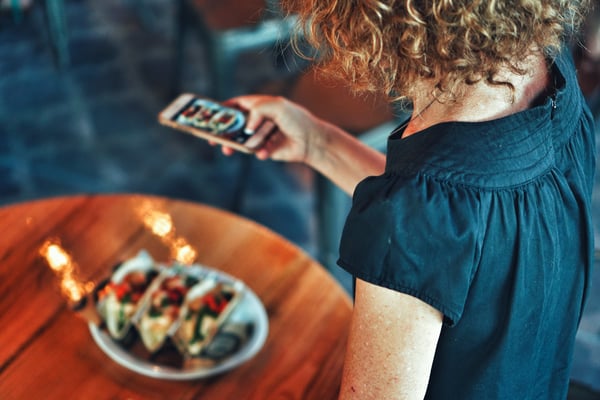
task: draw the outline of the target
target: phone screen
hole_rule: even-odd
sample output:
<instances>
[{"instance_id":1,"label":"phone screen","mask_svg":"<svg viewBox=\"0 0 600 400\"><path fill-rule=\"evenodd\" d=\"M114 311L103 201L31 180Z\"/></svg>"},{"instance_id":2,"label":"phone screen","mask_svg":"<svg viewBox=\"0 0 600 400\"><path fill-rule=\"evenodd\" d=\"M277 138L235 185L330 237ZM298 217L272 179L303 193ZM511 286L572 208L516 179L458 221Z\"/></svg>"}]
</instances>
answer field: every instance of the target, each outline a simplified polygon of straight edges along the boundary
<instances>
[{"instance_id":1,"label":"phone screen","mask_svg":"<svg viewBox=\"0 0 600 400\"><path fill-rule=\"evenodd\" d=\"M199 129L211 134L217 136L243 144L253 135L244 131L246 123L246 116L241 110L223 105L217 102L201 98L192 98L181 110L173 115L172 120L177 123Z\"/></svg>"}]
</instances>

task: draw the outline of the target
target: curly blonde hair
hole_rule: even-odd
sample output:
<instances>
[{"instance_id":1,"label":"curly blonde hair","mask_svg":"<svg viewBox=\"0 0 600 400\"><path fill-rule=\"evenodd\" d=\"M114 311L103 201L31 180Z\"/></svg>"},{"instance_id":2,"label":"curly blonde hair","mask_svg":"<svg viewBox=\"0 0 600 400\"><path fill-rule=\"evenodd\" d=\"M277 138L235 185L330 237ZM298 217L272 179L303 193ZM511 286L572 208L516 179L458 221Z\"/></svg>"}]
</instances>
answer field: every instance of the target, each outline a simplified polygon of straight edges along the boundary
<instances>
[{"instance_id":1,"label":"curly blonde hair","mask_svg":"<svg viewBox=\"0 0 600 400\"><path fill-rule=\"evenodd\" d=\"M540 49L548 57L554 56L566 40L580 25L590 0L298 0L287 3L287 9L299 15L304 38L315 48L324 71L349 81L357 91L382 91L396 98L410 98L414 95L411 83L418 79L430 81L439 92L457 96L461 86L482 81L513 87L497 76L502 67L520 74L526 73L519 65L519 59L533 49Z\"/></svg>"}]
</instances>

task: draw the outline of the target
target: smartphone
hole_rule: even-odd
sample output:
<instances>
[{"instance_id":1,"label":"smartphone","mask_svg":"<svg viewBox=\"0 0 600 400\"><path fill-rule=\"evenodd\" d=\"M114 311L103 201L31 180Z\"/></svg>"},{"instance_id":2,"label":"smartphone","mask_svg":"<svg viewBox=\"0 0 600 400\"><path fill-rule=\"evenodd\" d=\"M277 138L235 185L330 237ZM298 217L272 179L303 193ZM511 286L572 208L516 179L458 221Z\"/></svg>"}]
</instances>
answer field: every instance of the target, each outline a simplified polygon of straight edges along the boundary
<instances>
[{"instance_id":1,"label":"smartphone","mask_svg":"<svg viewBox=\"0 0 600 400\"><path fill-rule=\"evenodd\" d=\"M185 92L178 97L159 113L158 119L161 124L196 136L217 143L230 147L242 152L252 153L261 147L265 141L276 129L276 125L271 121L267 120L254 132L246 130L246 119L247 113L243 110L231 106L227 106L217 101Z\"/></svg>"}]
</instances>

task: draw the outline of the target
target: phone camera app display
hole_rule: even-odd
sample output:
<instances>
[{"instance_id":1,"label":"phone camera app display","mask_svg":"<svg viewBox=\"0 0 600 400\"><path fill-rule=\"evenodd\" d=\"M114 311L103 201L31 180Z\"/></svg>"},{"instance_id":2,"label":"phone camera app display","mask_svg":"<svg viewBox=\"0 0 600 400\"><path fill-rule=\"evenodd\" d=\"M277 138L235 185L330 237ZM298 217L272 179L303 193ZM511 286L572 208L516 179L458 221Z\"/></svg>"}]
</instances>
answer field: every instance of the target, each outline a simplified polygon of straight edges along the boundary
<instances>
[{"instance_id":1,"label":"phone camera app display","mask_svg":"<svg viewBox=\"0 0 600 400\"><path fill-rule=\"evenodd\" d=\"M194 99L191 103L186 106L178 115L175 120L179 123L197 128L208 132L214 135L221 136L231 139L241 143L245 142L249 135L245 134L243 130L246 120L244 113L239 110L221 105L219 103L204 99Z\"/></svg>"}]
</instances>

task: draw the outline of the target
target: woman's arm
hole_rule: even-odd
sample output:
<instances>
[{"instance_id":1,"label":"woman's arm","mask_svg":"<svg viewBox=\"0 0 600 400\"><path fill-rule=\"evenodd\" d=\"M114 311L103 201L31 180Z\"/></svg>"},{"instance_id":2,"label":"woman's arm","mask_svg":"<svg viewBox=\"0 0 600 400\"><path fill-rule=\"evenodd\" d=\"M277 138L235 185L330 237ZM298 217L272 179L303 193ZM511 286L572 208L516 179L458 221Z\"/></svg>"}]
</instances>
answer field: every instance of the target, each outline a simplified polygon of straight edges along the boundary
<instances>
[{"instance_id":1,"label":"woman's arm","mask_svg":"<svg viewBox=\"0 0 600 400\"><path fill-rule=\"evenodd\" d=\"M405 294L384 288L357 279L355 303L340 395L340 399L424 399L435 352L442 325L442 314L436 309L416 298Z\"/></svg>"},{"instance_id":2,"label":"woman's arm","mask_svg":"<svg viewBox=\"0 0 600 400\"><path fill-rule=\"evenodd\" d=\"M385 165L385 156L362 143L357 139L339 128L318 118L302 107L286 99L278 97L252 95L239 97L229 101L249 111L247 129L256 130L264 119L270 119L278 126L278 130L255 155L261 159L269 158L282 161L304 162L324 175L346 192L352 194L357 184L366 177L383 173ZM223 148L224 154L231 154L234 150Z\"/></svg>"},{"instance_id":3,"label":"woman's arm","mask_svg":"<svg viewBox=\"0 0 600 400\"><path fill-rule=\"evenodd\" d=\"M385 156L334 125L326 124L325 129L314 139L316 142L308 153L306 163L325 176L347 193L352 195L357 184L365 178L382 174L385 167Z\"/></svg>"}]
</instances>

